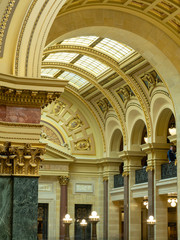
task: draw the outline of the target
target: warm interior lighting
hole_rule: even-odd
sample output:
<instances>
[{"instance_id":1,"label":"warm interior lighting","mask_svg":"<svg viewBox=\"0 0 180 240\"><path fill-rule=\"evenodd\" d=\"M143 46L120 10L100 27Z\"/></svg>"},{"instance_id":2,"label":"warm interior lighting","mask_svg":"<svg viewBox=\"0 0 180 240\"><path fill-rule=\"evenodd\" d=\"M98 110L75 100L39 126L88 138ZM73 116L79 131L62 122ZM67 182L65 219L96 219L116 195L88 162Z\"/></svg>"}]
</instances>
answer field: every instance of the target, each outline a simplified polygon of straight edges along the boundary
<instances>
[{"instance_id":1,"label":"warm interior lighting","mask_svg":"<svg viewBox=\"0 0 180 240\"><path fill-rule=\"evenodd\" d=\"M67 214L66 214L64 219L63 217L63 222L66 223L71 223L72 221L72 217L71 219L69 214Z\"/></svg>"},{"instance_id":2,"label":"warm interior lighting","mask_svg":"<svg viewBox=\"0 0 180 240\"><path fill-rule=\"evenodd\" d=\"M82 219L82 221L80 223L81 226L83 227L87 226L87 221L84 219Z\"/></svg>"},{"instance_id":3,"label":"warm interior lighting","mask_svg":"<svg viewBox=\"0 0 180 240\"><path fill-rule=\"evenodd\" d=\"M148 137L144 137L144 142L147 143L148 143Z\"/></svg>"},{"instance_id":4,"label":"warm interior lighting","mask_svg":"<svg viewBox=\"0 0 180 240\"><path fill-rule=\"evenodd\" d=\"M155 221L154 216L151 215L151 217L150 215L147 221L148 224L154 225L156 223L156 219Z\"/></svg>"},{"instance_id":5,"label":"warm interior lighting","mask_svg":"<svg viewBox=\"0 0 180 240\"><path fill-rule=\"evenodd\" d=\"M177 203L177 198L175 197L171 197L169 198L168 199L168 203L170 203L171 207L176 207Z\"/></svg>"},{"instance_id":6,"label":"warm interior lighting","mask_svg":"<svg viewBox=\"0 0 180 240\"><path fill-rule=\"evenodd\" d=\"M98 216L96 211L92 211L91 215L89 217L91 221L99 221L99 216Z\"/></svg>"},{"instance_id":7,"label":"warm interior lighting","mask_svg":"<svg viewBox=\"0 0 180 240\"><path fill-rule=\"evenodd\" d=\"M143 205L147 207L145 208L148 209L148 200L146 199L143 200Z\"/></svg>"},{"instance_id":8,"label":"warm interior lighting","mask_svg":"<svg viewBox=\"0 0 180 240\"><path fill-rule=\"evenodd\" d=\"M175 126L171 126L169 129L169 132L171 136L176 135L176 130Z\"/></svg>"}]
</instances>

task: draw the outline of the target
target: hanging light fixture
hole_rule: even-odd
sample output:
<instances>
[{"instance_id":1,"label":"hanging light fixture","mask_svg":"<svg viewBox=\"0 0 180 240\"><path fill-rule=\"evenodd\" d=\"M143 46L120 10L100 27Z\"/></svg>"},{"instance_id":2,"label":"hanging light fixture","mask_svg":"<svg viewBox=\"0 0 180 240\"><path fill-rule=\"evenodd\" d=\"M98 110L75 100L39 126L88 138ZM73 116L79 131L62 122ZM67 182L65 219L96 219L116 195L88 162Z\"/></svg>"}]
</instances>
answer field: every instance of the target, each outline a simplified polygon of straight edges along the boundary
<instances>
[{"instance_id":1,"label":"hanging light fixture","mask_svg":"<svg viewBox=\"0 0 180 240\"><path fill-rule=\"evenodd\" d=\"M156 223L156 219L155 221L154 216L151 215L151 217L150 215L147 221L147 224L154 225Z\"/></svg>"},{"instance_id":2,"label":"hanging light fixture","mask_svg":"<svg viewBox=\"0 0 180 240\"><path fill-rule=\"evenodd\" d=\"M147 143L148 143L148 137L146 135L144 138L144 142Z\"/></svg>"},{"instance_id":3,"label":"hanging light fixture","mask_svg":"<svg viewBox=\"0 0 180 240\"><path fill-rule=\"evenodd\" d=\"M176 134L176 127L173 125L168 129L171 136L177 135Z\"/></svg>"},{"instance_id":4,"label":"hanging light fixture","mask_svg":"<svg viewBox=\"0 0 180 240\"><path fill-rule=\"evenodd\" d=\"M172 197L168 198L168 203L170 203L171 207L176 207L177 203L177 197Z\"/></svg>"},{"instance_id":5,"label":"hanging light fixture","mask_svg":"<svg viewBox=\"0 0 180 240\"><path fill-rule=\"evenodd\" d=\"M148 209L148 200L146 199L143 200L143 205L147 207L145 208Z\"/></svg>"}]
</instances>

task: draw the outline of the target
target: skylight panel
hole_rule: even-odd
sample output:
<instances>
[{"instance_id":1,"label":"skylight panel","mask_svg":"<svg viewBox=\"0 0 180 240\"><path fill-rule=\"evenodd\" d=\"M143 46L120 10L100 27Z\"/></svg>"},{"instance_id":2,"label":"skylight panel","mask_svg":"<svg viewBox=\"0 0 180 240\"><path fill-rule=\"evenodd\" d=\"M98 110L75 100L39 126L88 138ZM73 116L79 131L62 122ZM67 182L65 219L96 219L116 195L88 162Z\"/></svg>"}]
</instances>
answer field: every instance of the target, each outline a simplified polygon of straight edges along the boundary
<instances>
[{"instance_id":1,"label":"skylight panel","mask_svg":"<svg viewBox=\"0 0 180 240\"><path fill-rule=\"evenodd\" d=\"M79 37L78 37L67 39L61 42L61 44L66 45L78 45L85 46L89 46L100 37L94 36L81 36Z\"/></svg>"},{"instance_id":2,"label":"skylight panel","mask_svg":"<svg viewBox=\"0 0 180 240\"><path fill-rule=\"evenodd\" d=\"M105 53L106 54L110 56L116 60L119 61L126 57L134 51L133 49L126 45L120 43L116 41L112 40L108 38L105 38L95 46L94 49L98 50Z\"/></svg>"},{"instance_id":3,"label":"skylight panel","mask_svg":"<svg viewBox=\"0 0 180 240\"><path fill-rule=\"evenodd\" d=\"M88 81L78 75L75 74L71 72L65 71L57 78L68 80L69 80L69 83L78 88L80 88L84 86L88 83Z\"/></svg>"},{"instance_id":4,"label":"skylight panel","mask_svg":"<svg viewBox=\"0 0 180 240\"><path fill-rule=\"evenodd\" d=\"M41 76L52 77L60 70L58 69L44 68L42 68L41 71Z\"/></svg>"},{"instance_id":5,"label":"skylight panel","mask_svg":"<svg viewBox=\"0 0 180 240\"><path fill-rule=\"evenodd\" d=\"M58 52L56 53L52 53L47 56L44 60L44 62L62 62L69 63L75 58L79 55L75 53L62 52Z\"/></svg>"},{"instance_id":6,"label":"skylight panel","mask_svg":"<svg viewBox=\"0 0 180 240\"><path fill-rule=\"evenodd\" d=\"M83 56L76 62L73 64L84 69L90 72L96 76L96 77L100 75L109 69L109 67L101 63L100 61L96 60L95 59L84 55L85 56Z\"/></svg>"}]
</instances>

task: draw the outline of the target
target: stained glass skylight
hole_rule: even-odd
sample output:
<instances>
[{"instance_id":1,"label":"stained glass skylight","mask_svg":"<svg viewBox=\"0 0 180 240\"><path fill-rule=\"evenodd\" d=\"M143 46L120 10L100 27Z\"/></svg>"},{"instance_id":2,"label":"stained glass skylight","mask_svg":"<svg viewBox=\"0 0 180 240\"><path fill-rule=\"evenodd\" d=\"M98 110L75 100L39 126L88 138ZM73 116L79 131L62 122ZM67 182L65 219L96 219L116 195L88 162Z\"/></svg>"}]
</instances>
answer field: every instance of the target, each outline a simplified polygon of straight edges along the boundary
<instances>
[{"instance_id":1,"label":"stained glass skylight","mask_svg":"<svg viewBox=\"0 0 180 240\"><path fill-rule=\"evenodd\" d=\"M106 65L105 65L99 61L93 58L89 57L85 55L83 56L73 64L84 69L90 72L97 77L98 76L100 75L109 69L110 68Z\"/></svg>"},{"instance_id":2,"label":"stained glass skylight","mask_svg":"<svg viewBox=\"0 0 180 240\"><path fill-rule=\"evenodd\" d=\"M69 63L75 58L79 55L75 53L62 52L58 52L56 53L52 53L47 56L44 60L44 62L62 62Z\"/></svg>"},{"instance_id":3,"label":"stained glass skylight","mask_svg":"<svg viewBox=\"0 0 180 240\"><path fill-rule=\"evenodd\" d=\"M101 41L96 45L95 45L94 49L98 50L110 56L116 60L119 61L123 59L125 57L132 53L134 50L128 46L120 43L116 41L112 40L108 38L105 38Z\"/></svg>"},{"instance_id":4,"label":"stained glass skylight","mask_svg":"<svg viewBox=\"0 0 180 240\"><path fill-rule=\"evenodd\" d=\"M53 77L59 70L60 69L45 68L42 68L41 71L41 76L49 77Z\"/></svg>"},{"instance_id":5,"label":"stained glass skylight","mask_svg":"<svg viewBox=\"0 0 180 240\"><path fill-rule=\"evenodd\" d=\"M66 45L76 45L85 46L89 46L100 37L94 36L81 36L79 37L78 37L67 39L61 42L61 44Z\"/></svg>"},{"instance_id":6,"label":"stained glass skylight","mask_svg":"<svg viewBox=\"0 0 180 240\"><path fill-rule=\"evenodd\" d=\"M69 80L69 83L78 88L80 88L84 86L88 83L88 81L78 75L75 74L71 72L65 71L57 78L68 80Z\"/></svg>"}]
</instances>

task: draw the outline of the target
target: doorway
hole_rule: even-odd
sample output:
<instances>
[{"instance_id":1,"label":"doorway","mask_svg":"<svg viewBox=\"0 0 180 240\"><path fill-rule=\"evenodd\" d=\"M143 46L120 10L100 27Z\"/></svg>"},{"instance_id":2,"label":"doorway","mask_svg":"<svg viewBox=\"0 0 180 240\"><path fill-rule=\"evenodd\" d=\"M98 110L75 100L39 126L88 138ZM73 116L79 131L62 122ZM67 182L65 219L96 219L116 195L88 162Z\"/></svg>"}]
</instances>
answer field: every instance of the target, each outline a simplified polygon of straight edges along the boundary
<instances>
[{"instance_id":1,"label":"doorway","mask_svg":"<svg viewBox=\"0 0 180 240\"><path fill-rule=\"evenodd\" d=\"M38 240L48 240L48 204L46 203L39 203L38 206Z\"/></svg>"},{"instance_id":2,"label":"doorway","mask_svg":"<svg viewBox=\"0 0 180 240\"><path fill-rule=\"evenodd\" d=\"M75 240L81 240L83 239L83 235L82 228L80 225L81 220L84 219L88 222L87 226L85 230L85 236L86 240L91 240L91 223L89 221L89 217L91 214L92 205L82 204L76 204L75 207Z\"/></svg>"}]
</instances>

